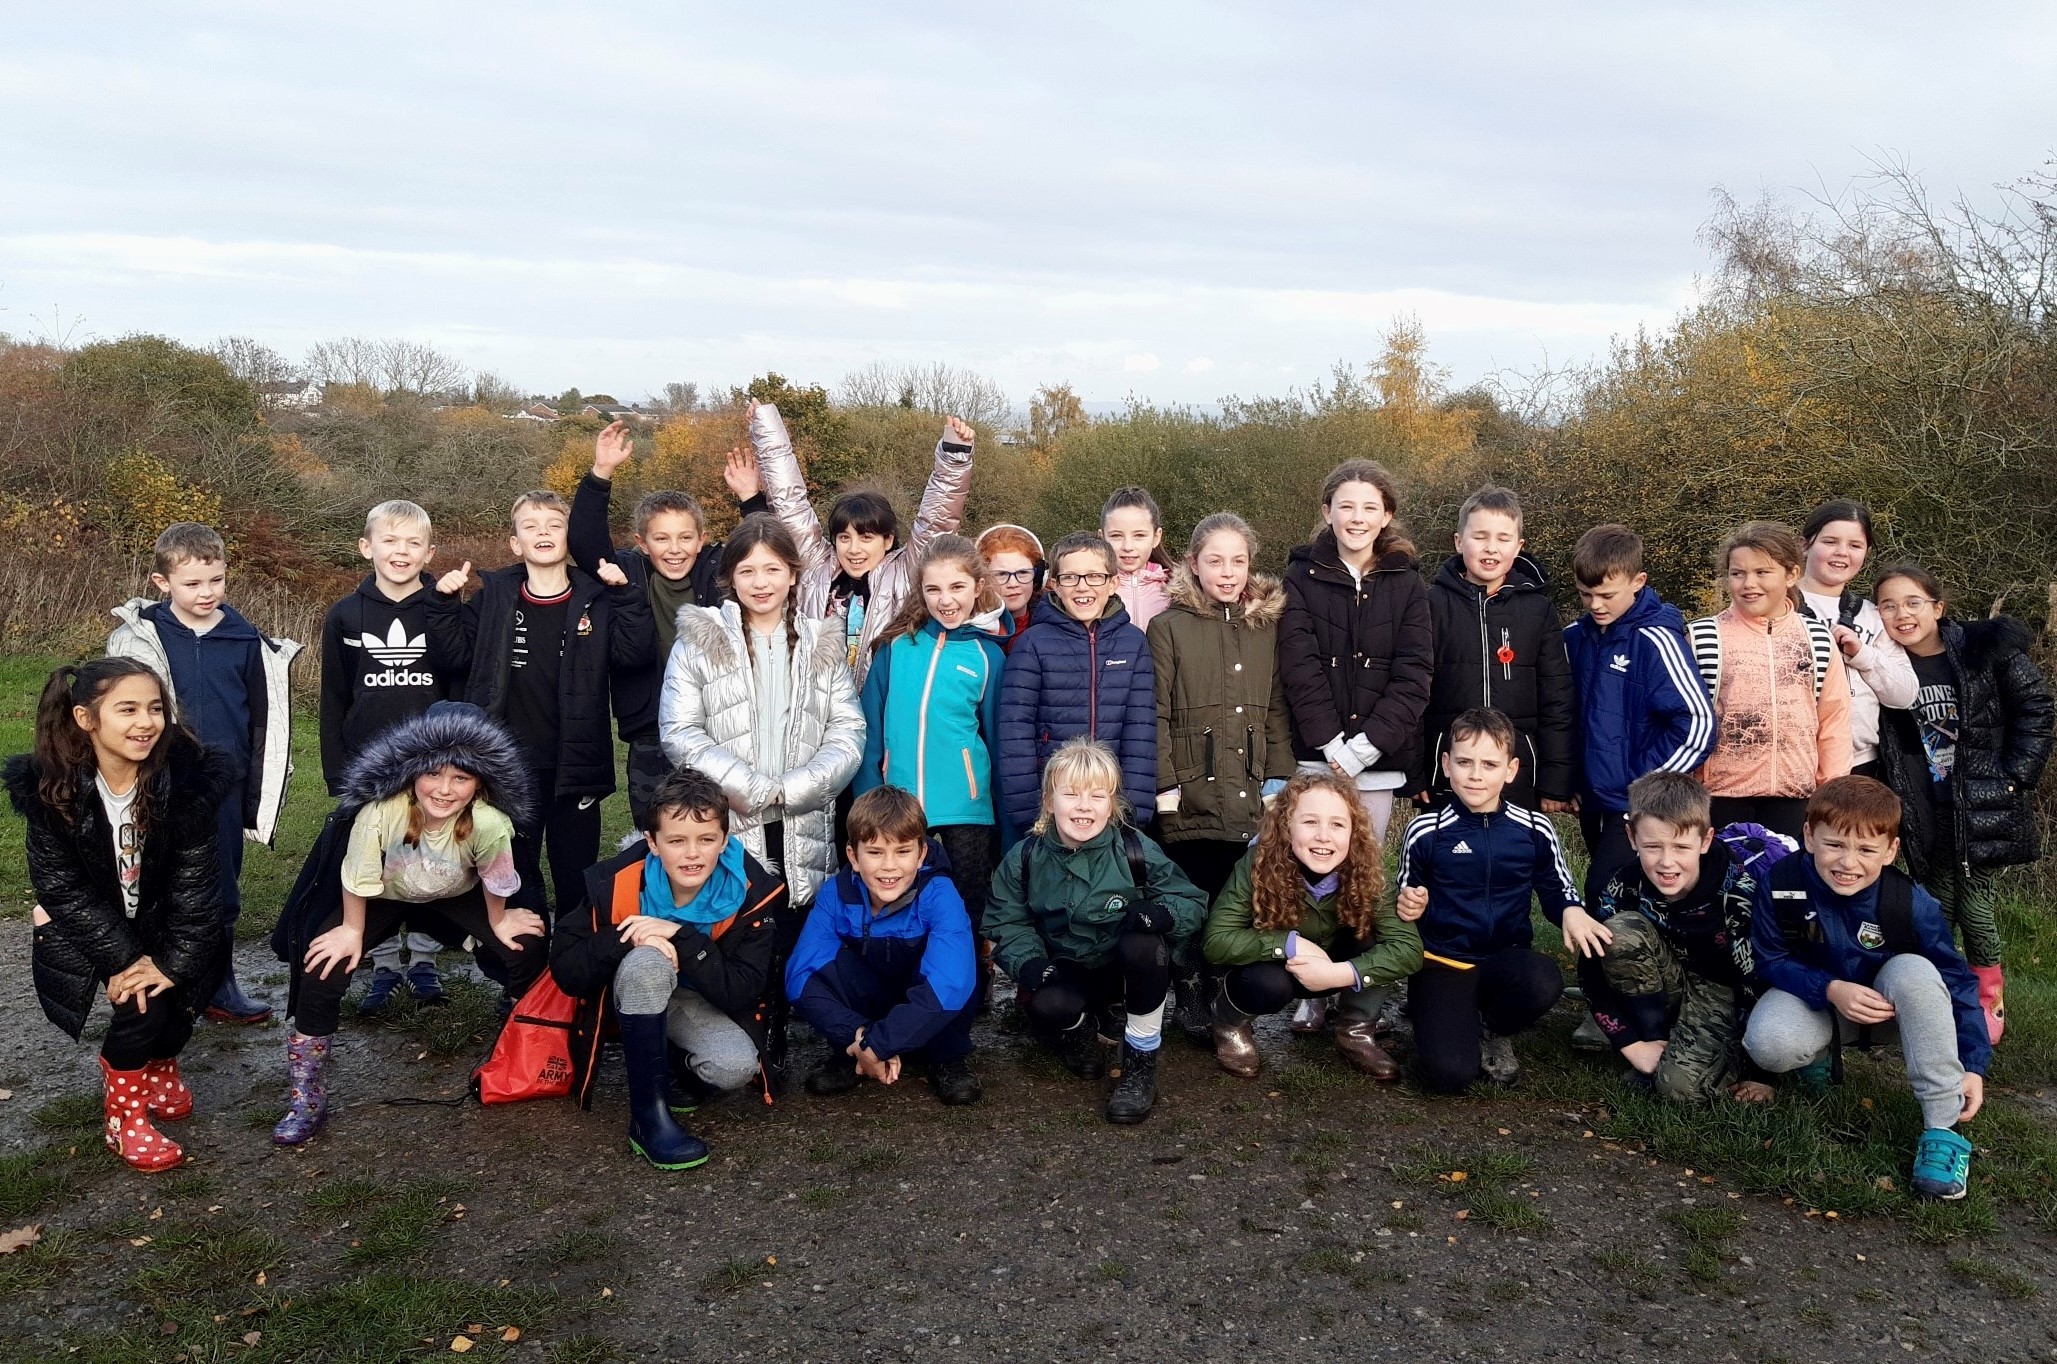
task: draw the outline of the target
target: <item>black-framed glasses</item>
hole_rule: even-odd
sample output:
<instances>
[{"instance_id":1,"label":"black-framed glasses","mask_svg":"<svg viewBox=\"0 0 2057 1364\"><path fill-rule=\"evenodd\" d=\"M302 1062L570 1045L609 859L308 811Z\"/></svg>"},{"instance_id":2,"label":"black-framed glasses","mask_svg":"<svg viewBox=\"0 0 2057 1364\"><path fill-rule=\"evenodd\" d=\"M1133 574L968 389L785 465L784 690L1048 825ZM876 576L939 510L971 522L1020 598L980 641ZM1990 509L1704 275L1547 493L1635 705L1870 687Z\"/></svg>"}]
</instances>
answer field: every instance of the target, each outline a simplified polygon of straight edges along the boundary
<instances>
[{"instance_id":1,"label":"black-framed glasses","mask_svg":"<svg viewBox=\"0 0 2057 1364\"><path fill-rule=\"evenodd\" d=\"M1061 573L1054 575L1054 580L1059 586L1068 588L1083 585L1097 588L1105 585L1115 576L1105 572L1090 572L1088 573Z\"/></svg>"},{"instance_id":2,"label":"black-framed glasses","mask_svg":"<svg viewBox=\"0 0 2057 1364\"><path fill-rule=\"evenodd\" d=\"M1032 583L1036 570L1032 568L1025 569L995 571L994 575L998 581L1004 584L1015 585Z\"/></svg>"}]
</instances>

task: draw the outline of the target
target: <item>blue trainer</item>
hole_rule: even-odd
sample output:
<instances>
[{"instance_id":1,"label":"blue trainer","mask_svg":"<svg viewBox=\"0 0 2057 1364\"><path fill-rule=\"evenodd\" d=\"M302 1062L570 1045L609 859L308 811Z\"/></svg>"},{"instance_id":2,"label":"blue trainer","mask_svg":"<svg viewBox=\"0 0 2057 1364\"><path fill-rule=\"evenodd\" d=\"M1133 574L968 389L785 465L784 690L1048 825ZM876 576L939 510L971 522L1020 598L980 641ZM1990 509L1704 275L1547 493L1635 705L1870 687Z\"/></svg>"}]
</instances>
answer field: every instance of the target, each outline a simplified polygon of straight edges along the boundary
<instances>
[{"instance_id":1,"label":"blue trainer","mask_svg":"<svg viewBox=\"0 0 2057 1364\"><path fill-rule=\"evenodd\" d=\"M1968 1174L1973 1147L1971 1142L1955 1130L1931 1128L1924 1130L1919 1140L1913 1165L1912 1182L1916 1192L1924 1197L1952 1201L1964 1198L1968 1187Z\"/></svg>"}]
</instances>

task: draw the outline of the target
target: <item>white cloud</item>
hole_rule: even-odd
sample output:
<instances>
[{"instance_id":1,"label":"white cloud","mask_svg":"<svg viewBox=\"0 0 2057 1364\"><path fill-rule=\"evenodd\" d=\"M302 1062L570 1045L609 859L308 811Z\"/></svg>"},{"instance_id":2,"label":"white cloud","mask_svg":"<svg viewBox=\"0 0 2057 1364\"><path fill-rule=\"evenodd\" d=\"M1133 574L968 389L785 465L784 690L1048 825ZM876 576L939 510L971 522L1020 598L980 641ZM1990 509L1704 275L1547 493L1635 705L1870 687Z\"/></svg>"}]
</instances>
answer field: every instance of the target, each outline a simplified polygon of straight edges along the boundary
<instances>
[{"instance_id":1,"label":"white cloud","mask_svg":"<svg viewBox=\"0 0 2057 1364\"><path fill-rule=\"evenodd\" d=\"M1153 353L1134 353L1123 356L1123 370L1130 373L1153 372L1159 368L1159 358Z\"/></svg>"},{"instance_id":2,"label":"white cloud","mask_svg":"<svg viewBox=\"0 0 2057 1364\"><path fill-rule=\"evenodd\" d=\"M1201 356L1189 360L1184 367L1185 372L1195 374L1208 372L1214 368L1214 363L1209 357Z\"/></svg>"}]
</instances>

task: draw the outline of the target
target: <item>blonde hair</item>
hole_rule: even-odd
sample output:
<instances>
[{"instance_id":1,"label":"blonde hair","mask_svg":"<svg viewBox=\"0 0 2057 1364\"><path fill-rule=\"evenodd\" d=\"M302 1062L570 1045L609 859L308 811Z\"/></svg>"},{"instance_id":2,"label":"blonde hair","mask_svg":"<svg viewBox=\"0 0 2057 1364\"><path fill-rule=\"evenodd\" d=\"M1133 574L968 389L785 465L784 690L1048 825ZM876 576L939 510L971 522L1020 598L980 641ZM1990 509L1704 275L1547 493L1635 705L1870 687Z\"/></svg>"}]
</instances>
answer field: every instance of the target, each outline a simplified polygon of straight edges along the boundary
<instances>
[{"instance_id":1,"label":"blonde hair","mask_svg":"<svg viewBox=\"0 0 2057 1364\"><path fill-rule=\"evenodd\" d=\"M1048 760L1044 768L1040 814L1030 832L1039 836L1049 829L1054 795L1066 783L1083 789L1107 788L1114 797L1114 820L1121 821L1128 810L1122 795L1122 773L1118 758L1106 744L1089 736L1078 736L1064 742Z\"/></svg>"},{"instance_id":2,"label":"blonde hair","mask_svg":"<svg viewBox=\"0 0 2057 1364\"><path fill-rule=\"evenodd\" d=\"M515 529L520 514L525 507L534 507L554 511L568 518L570 508L564 498L554 491L543 489L523 492L514 499L510 511L510 526Z\"/></svg>"},{"instance_id":3,"label":"blonde hair","mask_svg":"<svg viewBox=\"0 0 2057 1364\"><path fill-rule=\"evenodd\" d=\"M396 524L417 527L426 535L431 531L431 520L429 514L416 503L403 499L390 499L372 507L366 515L364 537L368 540L380 524Z\"/></svg>"}]
</instances>

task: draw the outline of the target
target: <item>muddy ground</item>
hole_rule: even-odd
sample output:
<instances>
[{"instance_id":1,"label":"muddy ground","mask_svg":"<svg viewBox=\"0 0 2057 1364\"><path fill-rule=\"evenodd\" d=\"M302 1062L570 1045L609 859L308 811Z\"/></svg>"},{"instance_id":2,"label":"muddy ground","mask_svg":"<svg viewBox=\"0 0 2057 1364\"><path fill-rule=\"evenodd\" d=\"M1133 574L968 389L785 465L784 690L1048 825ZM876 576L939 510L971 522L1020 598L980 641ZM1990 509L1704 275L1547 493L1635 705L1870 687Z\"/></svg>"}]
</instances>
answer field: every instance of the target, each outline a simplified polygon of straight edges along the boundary
<instances>
[{"instance_id":1,"label":"muddy ground","mask_svg":"<svg viewBox=\"0 0 2057 1364\"><path fill-rule=\"evenodd\" d=\"M323 1288L395 1273L372 1287L455 1285L396 1328L405 1342L346 1356L445 1354L458 1334L478 1340L477 1358L576 1360L1244 1360L1337 1354L1352 1358L1875 1360L2057 1358L2057 1240L2031 1218L2003 1216L1991 1234L1938 1247L1918 1242L1905 1218L1816 1215L1609 1138L1605 1104L1573 1106L1518 1084L1511 1092L1432 1101L1343 1071L1325 1043L1292 1038L1272 1019L1261 1033L1268 1070L1256 1083L1220 1074L1209 1054L1168 1040L1159 1109L1145 1125L1115 1129L1099 1116L1105 1086L1065 1077L1012 1028L1007 1009L979 1028L983 1104L950 1111L916 1079L834 1100L728 1098L695 1123L716 1151L703 1170L665 1176L630 1158L614 1060L592 1113L558 1102L485 1109L391 1105L384 1098L458 1096L475 1050L401 1025L344 1027L331 1087L338 1101L327 1133L299 1150L274 1149L267 1131L280 1109L282 1025L243 1030L202 1024L188 1068L198 1114L175 1128L192 1160L156 1177L128 1173L98 1149L92 1109L71 1129L48 1105L65 1095L97 1090L94 1048L72 1044L40 1017L26 980L26 924L0 922L0 1151L33 1152L54 1140L72 1174L39 1212L9 1219L67 1233L45 1272L2 1279L0 1353L22 1358L249 1358L316 1331L278 1357L325 1358L318 1328L295 1323ZM246 946L246 980L277 972ZM1560 1053L1569 1007L1546 1024Z\"/></svg>"}]
</instances>

